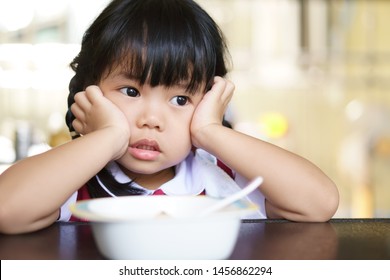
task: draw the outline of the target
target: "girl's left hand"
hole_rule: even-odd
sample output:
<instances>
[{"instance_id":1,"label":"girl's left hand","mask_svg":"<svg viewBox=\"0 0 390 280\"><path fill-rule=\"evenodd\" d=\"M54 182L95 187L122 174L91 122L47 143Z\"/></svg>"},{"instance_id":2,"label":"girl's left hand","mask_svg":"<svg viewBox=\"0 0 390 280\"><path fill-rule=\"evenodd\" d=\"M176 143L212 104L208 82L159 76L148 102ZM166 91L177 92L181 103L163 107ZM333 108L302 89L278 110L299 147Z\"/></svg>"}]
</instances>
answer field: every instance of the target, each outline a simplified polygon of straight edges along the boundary
<instances>
[{"instance_id":1,"label":"girl's left hand","mask_svg":"<svg viewBox=\"0 0 390 280\"><path fill-rule=\"evenodd\" d=\"M195 146L199 148L202 147L201 141L205 133L210 132L212 133L212 129L215 125L222 126L222 122L224 114L231 99L235 88L234 84L230 81L218 76L214 77L214 83L211 89L206 93L201 101L195 110L192 120L190 128L192 143Z\"/></svg>"}]
</instances>

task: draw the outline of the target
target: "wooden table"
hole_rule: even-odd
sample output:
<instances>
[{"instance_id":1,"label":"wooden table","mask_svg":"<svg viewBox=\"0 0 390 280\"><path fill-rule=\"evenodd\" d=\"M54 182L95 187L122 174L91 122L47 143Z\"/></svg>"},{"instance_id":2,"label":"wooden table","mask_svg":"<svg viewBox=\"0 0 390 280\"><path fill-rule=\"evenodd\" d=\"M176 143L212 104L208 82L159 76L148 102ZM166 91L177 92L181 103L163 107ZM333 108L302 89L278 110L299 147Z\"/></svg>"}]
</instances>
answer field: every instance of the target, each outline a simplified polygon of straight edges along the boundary
<instances>
[{"instance_id":1,"label":"wooden table","mask_svg":"<svg viewBox=\"0 0 390 280\"><path fill-rule=\"evenodd\" d=\"M236 246L230 258L237 260L262 259L266 260L275 259L279 260L288 259L309 260L336 259L358 259L369 260L390 259L390 219L333 219L327 223L298 223L281 220L243 220ZM96 247L89 223L63 223L59 222L45 229L32 233L16 235L6 235L0 234L0 260L21 259L28 260L33 259L44 260L61 259L65 260L80 259L87 259L94 260L103 258Z\"/></svg>"}]
</instances>

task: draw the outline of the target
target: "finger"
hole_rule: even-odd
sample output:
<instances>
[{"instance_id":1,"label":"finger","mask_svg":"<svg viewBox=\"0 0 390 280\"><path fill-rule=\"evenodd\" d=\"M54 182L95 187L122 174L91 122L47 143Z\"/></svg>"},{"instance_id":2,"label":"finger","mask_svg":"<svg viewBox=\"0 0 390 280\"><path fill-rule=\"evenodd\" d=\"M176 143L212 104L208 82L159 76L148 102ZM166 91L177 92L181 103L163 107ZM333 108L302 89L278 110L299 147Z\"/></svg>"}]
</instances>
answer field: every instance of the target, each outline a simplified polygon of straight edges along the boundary
<instances>
[{"instance_id":1,"label":"finger","mask_svg":"<svg viewBox=\"0 0 390 280\"><path fill-rule=\"evenodd\" d=\"M217 76L215 77L214 78L214 82L209 92L222 93L225 89L226 85L225 80L221 77Z\"/></svg>"},{"instance_id":2,"label":"finger","mask_svg":"<svg viewBox=\"0 0 390 280\"><path fill-rule=\"evenodd\" d=\"M232 92L234 92L235 88L235 87L234 83L229 80L226 80L225 79L226 83L225 91L227 91L231 93Z\"/></svg>"},{"instance_id":3,"label":"finger","mask_svg":"<svg viewBox=\"0 0 390 280\"><path fill-rule=\"evenodd\" d=\"M231 100L233 96L235 88L235 86L231 81L227 80L226 79L226 84L225 89L223 94L223 98L225 103L229 103Z\"/></svg>"},{"instance_id":4,"label":"finger","mask_svg":"<svg viewBox=\"0 0 390 280\"><path fill-rule=\"evenodd\" d=\"M92 85L87 87L85 93L88 100L91 104L96 104L94 103L100 102L101 98L103 95L103 93L99 87L94 85Z\"/></svg>"},{"instance_id":5,"label":"finger","mask_svg":"<svg viewBox=\"0 0 390 280\"><path fill-rule=\"evenodd\" d=\"M85 121L85 113L80 107L78 104L75 103L71 105L71 111L75 118L72 122L72 125L75 131L80 134L86 134L84 133Z\"/></svg>"},{"instance_id":6,"label":"finger","mask_svg":"<svg viewBox=\"0 0 390 280\"><path fill-rule=\"evenodd\" d=\"M88 111L91 107L92 106L90 101L88 99L85 91L84 91L77 93L74 98L75 102L74 104L77 104L80 109L86 111Z\"/></svg>"},{"instance_id":7,"label":"finger","mask_svg":"<svg viewBox=\"0 0 390 280\"><path fill-rule=\"evenodd\" d=\"M225 105L230 102L231 99L233 95L235 89L235 85L230 81L221 77L217 76L214 79L214 84L211 90L214 94L215 98L218 98L220 103L221 102Z\"/></svg>"},{"instance_id":8,"label":"finger","mask_svg":"<svg viewBox=\"0 0 390 280\"><path fill-rule=\"evenodd\" d=\"M85 113L83 109L78 105L80 104L74 103L72 104L70 109L75 118L80 120L84 120L85 118Z\"/></svg>"},{"instance_id":9,"label":"finger","mask_svg":"<svg viewBox=\"0 0 390 280\"><path fill-rule=\"evenodd\" d=\"M82 122L80 120L76 119L74 121L73 119L72 125L75 130L78 134L85 134L84 131L84 126Z\"/></svg>"}]
</instances>

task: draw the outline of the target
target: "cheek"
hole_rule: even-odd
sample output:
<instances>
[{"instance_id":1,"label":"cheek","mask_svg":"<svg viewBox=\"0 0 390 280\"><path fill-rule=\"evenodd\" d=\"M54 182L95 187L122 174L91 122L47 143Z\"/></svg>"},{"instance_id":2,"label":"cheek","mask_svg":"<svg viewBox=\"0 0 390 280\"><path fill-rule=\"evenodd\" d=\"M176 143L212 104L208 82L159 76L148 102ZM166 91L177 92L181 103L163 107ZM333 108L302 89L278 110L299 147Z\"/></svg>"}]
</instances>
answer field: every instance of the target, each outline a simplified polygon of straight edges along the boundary
<instances>
[{"instance_id":1,"label":"cheek","mask_svg":"<svg viewBox=\"0 0 390 280\"><path fill-rule=\"evenodd\" d=\"M172 120L170 125L169 125L172 136L174 142L172 143L185 143L189 145L191 148L191 143L190 126L193 114L192 111L191 113L177 117L173 120Z\"/></svg>"},{"instance_id":2,"label":"cheek","mask_svg":"<svg viewBox=\"0 0 390 280\"><path fill-rule=\"evenodd\" d=\"M124 95L118 94L114 94L110 92L106 93L104 93L104 96L119 108L121 108L121 104L125 103L126 100Z\"/></svg>"},{"instance_id":3,"label":"cheek","mask_svg":"<svg viewBox=\"0 0 390 280\"><path fill-rule=\"evenodd\" d=\"M190 138L190 126L192 118L192 114L191 116L182 116L181 118L177 118L174 120L172 120L171 127L172 130L176 132L173 134L177 137L181 137L184 139Z\"/></svg>"},{"instance_id":4,"label":"cheek","mask_svg":"<svg viewBox=\"0 0 390 280\"><path fill-rule=\"evenodd\" d=\"M110 95L109 94L105 97L108 99L123 113L127 116L130 115L131 117L133 110L134 112L134 108L132 108L132 103L123 95L118 94Z\"/></svg>"}]
</instances>

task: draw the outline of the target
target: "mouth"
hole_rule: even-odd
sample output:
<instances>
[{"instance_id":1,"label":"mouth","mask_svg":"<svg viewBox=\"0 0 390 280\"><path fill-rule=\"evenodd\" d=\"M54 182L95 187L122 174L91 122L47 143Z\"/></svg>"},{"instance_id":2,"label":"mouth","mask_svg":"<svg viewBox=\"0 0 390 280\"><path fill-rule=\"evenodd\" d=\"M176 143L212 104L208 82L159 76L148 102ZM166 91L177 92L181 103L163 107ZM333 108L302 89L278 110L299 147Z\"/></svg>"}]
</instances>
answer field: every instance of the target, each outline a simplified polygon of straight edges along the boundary
<instances>
[{"instance_id":1,"label":"mouth","mask_svg":"<svg viewBox=\"0 0 390 280\"><path fill-rule=\"evenodd\" d=\"M139 160L146 161L152 161L157 159L161 152L159 146L157 142L153 140L148 140L144 139L136 142L130 145L129 150L130 154L135 158Z\"/></svg>"},{"instance_id":2,"label":"mouth","mask_svg":"<svg viewBox=\"0 0 390 280\"><path fill-rule=\"evenodd\" d=\"M160 152L160 149L156 141L150 140L142 140L135 143L130 146L131 148L143 150L150 151L155 151Z\"/></svg>"}]
</instances>

